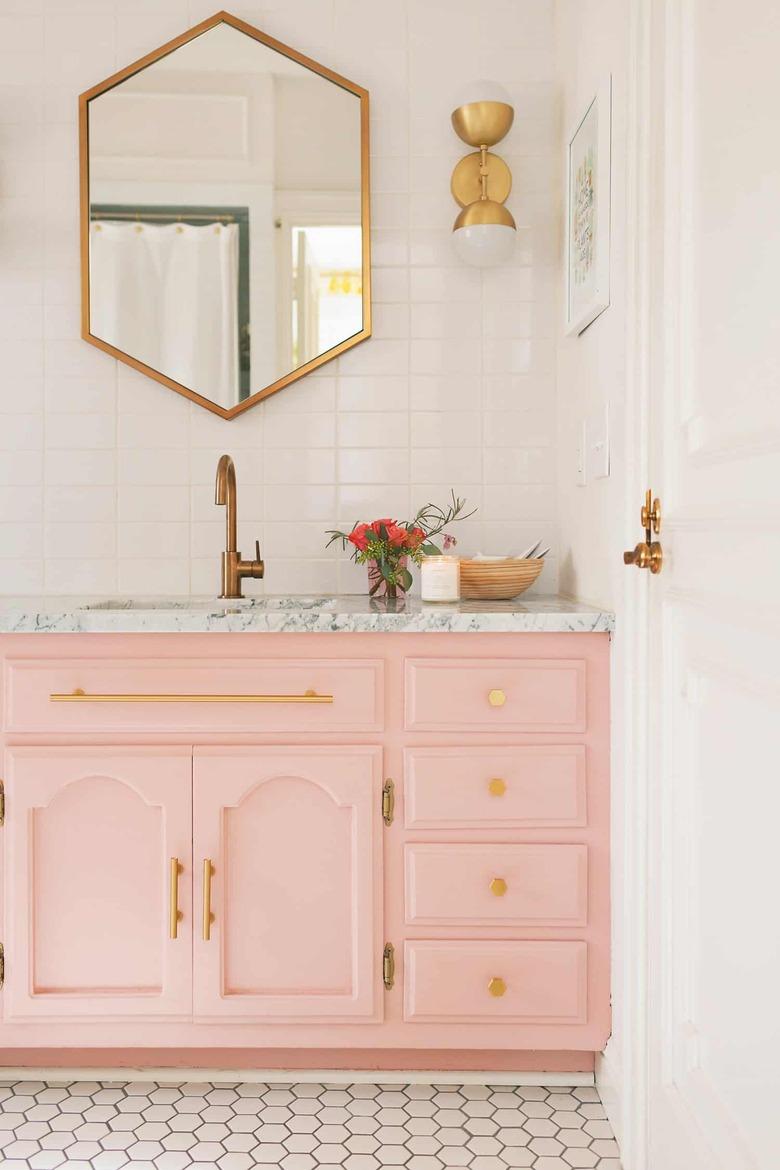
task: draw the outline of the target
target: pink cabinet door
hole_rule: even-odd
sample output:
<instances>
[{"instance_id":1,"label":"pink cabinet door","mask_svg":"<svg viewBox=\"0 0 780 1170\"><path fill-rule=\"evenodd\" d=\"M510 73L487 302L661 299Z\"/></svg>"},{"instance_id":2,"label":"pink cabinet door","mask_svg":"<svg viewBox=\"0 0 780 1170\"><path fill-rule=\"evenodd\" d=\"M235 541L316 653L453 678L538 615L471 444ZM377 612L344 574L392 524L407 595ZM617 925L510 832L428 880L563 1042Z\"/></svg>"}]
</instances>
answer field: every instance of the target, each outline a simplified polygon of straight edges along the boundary
<instances>
[{"instance_id":1,"label":"pink cabinet door","mask_svg":"<svg viewBox=\"0 0 780 1170\"><path fill-rule=\"evenodd\" d=\"M46 1017L61 1020L134 1017L185 1017L191 1014L191 770L191 749L182 747L16 747L7 750L5 853L5 933L6 978L3 1015L10 1021ZM173 939L171 925L172 861L178 860L178 905L182 915Z\"/></svg>"},{"instance_id":2,"label":"pink cabinet door","mask_svg":"<svg viewBox=\"0 0 780 1170\"><path fill-rule=\"evenodd\" d=\"M381 943L381 750L373 747L276 747L196 748L194 764L194 848L199 924L195 939L194 986L195 1015L199 1020L374 1020L381 1001L378 990ZM213 922L207 924L209 896Z\"/></svg>"}]
</instances>

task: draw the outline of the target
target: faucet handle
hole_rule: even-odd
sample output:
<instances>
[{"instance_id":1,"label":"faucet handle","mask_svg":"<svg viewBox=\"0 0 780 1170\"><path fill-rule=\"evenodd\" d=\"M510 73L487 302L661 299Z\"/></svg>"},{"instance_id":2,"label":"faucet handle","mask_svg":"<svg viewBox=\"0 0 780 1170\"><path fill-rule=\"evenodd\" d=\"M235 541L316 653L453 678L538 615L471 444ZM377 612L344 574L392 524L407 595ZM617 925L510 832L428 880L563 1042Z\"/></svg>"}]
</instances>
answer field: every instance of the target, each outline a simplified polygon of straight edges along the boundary
<instances>
[{"instance_id":1,"label":"faucet handle","mask_svg":"<svg viewBox=\"0 0 780 1170\"><path fill-rule=\"evenodd\" d=\"M259 541L255 540L255 559L249 563L249 571L247 575L257 579L264 578L264 563L261 555Z\"/></svg>"}]
</instances>

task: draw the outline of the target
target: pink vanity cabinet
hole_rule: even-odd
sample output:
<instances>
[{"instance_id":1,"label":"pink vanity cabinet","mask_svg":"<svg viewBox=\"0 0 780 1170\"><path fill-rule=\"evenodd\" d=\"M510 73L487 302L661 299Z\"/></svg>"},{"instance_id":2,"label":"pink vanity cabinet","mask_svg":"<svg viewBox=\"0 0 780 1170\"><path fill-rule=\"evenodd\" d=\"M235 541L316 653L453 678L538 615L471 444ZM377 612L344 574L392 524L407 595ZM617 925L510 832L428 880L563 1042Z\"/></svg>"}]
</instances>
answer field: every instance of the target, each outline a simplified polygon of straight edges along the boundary
<instances>
[{"instance_id":1,"label":"pink vanity cabinet","mask_svg":"<svg viewBox=\"0 0 780 1170\"><path fill-rule=\"evenodd\" d=\"M289 1064L297 1052L321 1067L338 1051L355 1067L392 1064L394 1051L412 1068L415 1051L445 1053L453 1067L532 1051L539 1067L584 1067L576 1060L603 1047L609 1032L608 699L608 634L374 633L49 634L1 636L4 811L2 843L4 976L0 1048L32 1064L37 1050L156 1052L182 1063L189 1052L255 1050L254 1065Z\"/></svg>"}]
</instances>

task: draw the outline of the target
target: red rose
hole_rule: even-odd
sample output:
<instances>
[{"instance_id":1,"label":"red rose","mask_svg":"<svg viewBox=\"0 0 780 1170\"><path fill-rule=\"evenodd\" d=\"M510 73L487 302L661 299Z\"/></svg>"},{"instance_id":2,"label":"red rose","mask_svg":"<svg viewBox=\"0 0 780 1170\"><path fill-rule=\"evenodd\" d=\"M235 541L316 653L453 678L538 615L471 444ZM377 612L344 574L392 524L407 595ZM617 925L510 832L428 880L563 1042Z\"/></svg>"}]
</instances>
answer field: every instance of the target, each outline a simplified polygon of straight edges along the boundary
<instances>
[{"instance_id":1,"label":"red rose","mask_svg":"<svg viewBox=\"0 0 780 1170\"><path fill-rule=\"evenodd\" d=\"M391 520L386 526L387 535L389 543L395 547L402 547L408 543L408 533L406 529L399 526Z\"/></svg>"},{"instance_id":2,"label":"red rose","mask_svg":"<svg viewBox=\"0 0 780 1170\"><path fill-rule=\"evenodd\" d=\"M418 547L425 539L425 531L418 527L414 527L409 533L409 538L412 548Z\"/></svg>"},{"instance_id":3,"label":"red rose","mask_svg":"<svg viewBox=\"0 0 780 1170\"><path fill-rule=\"evenodd\" d=\"M369 525L362 523L355 526L348 538L350 542L354 544L357 549L362 552L366 549L368 542L367 532L369 531Z\"/></svg>"},{"instance_id":4,"label":"red rose","mask_svg":"<svg viewBox=\"0 0 780 1170\"><path fill-rule=\"evenodd\" d=\"M390 526L395 524L394 520L390 518L381 519L375 520L370 526L373 531L377 536L381 536L381 527L384 526L387 530Z\"/></svg>"}]
</instances>

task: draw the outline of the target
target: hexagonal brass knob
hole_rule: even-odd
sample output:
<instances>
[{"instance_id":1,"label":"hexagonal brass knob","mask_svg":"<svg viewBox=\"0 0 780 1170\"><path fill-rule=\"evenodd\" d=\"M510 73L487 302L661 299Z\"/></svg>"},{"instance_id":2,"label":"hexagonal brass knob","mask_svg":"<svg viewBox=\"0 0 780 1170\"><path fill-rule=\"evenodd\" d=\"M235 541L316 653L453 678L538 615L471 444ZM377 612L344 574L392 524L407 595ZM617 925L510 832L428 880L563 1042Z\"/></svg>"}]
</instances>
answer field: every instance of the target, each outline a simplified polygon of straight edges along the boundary
<instances>
[{"instance_id":1,"label":"hexagonal brass knob","mask_svg":"<svg viewBox=\"0 0 780 1170\"><path fill-rule=\"evenodd\" d=\"M498 897L504 896L508 888L506 880L500 877L496 877L491 880L489 888L494 895Z\"/></svg>"},{"instance_id":2,"label":"hexagonal brass knob","mask_svg":"<svg viewBox=\"0 0 780 1170\"><path fill-rule=\"evenodd\" d=\"M492 977L488 984L488 991L491 996L496 997L502 997L506 991L506 984L502 977Z\"/></svg>"},{"instance_id":3,"label":"hexagonal brass knob","mask_svg":"<svg viewBox=\"0 0 780 1170\"><path fill-rule=\"evenodd\" d=\"M491 796L502 796L505 794L507 787L506 782L500 778L492 778L488 784L488 790Z\"/></svg>"},{"instance_id":4,"label":"hexagonal brass knob","mask_svg":"<svg viewBox=\"0 0 780 1170\"><path fill-rule=\"evenodd\" d=\"M488 700L491 706L496 707L502 707L506 701L506 696L504 691L500 689L491 689L488 695Z\"/></svg>"}]
</instances>

